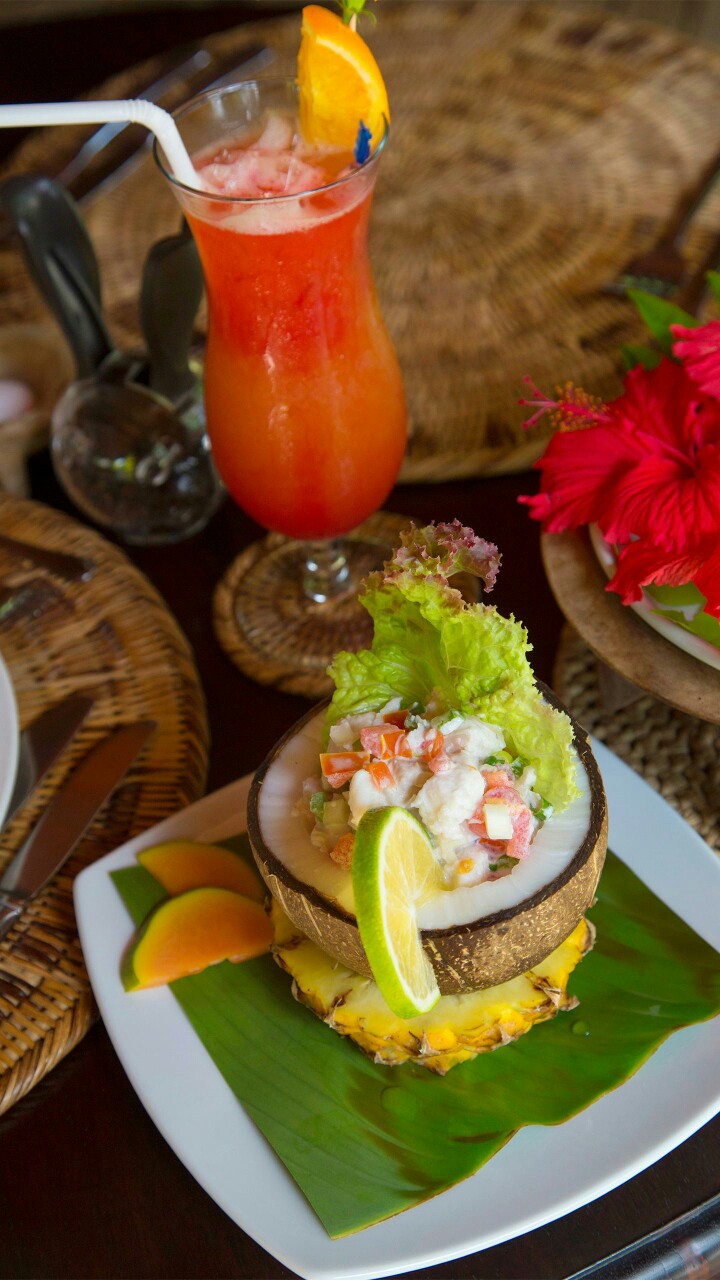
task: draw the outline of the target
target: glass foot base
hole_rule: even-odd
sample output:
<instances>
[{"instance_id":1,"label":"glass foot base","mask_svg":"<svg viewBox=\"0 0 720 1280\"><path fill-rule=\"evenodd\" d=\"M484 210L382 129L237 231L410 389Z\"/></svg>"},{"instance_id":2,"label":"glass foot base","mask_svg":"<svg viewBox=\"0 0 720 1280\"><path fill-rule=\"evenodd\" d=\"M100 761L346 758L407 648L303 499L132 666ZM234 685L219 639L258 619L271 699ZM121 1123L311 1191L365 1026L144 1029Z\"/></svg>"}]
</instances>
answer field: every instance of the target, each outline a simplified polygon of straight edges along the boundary
<instances>
[{"instance_id":1,"label":"glass foot base","mask_svg":"<svg viewBox=\"0 0 720 1280\"><path fill-rule=\"evenodd\" d=\"M341 539L350 570L347 590L320 604L309 600L303 589L303 551L308 545L273 534L248 548L233 562L216 589L214 600L214 627L219 644L239 669L259 683L273 686L287 692L313 698L323 697L333 689L326 670L338 650L368 647L372 637L372 621L356 599L361 580L388 559L399 542L399 532L409 525L411 518L380 512Z\"/></svg>"}]
</instances>

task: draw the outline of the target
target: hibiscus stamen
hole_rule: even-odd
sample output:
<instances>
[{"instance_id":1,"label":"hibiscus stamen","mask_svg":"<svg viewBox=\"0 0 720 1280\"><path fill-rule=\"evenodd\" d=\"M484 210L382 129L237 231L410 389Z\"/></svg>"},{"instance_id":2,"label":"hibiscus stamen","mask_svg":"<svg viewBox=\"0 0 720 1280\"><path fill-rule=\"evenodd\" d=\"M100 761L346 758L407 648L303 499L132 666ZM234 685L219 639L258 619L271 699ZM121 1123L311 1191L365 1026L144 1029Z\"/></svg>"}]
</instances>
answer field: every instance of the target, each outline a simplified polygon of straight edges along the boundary
<instances>
[{"instance_id":1,"label":"hibiscus stamen","mask_svg":"<svg viewBox=\"0 0 720 1280\"><path fill-rule=\"evenodd\" d=\"M537 412L523 424L526 429L532 427L547 413L554 429L561 431L576 430L596 425L608 425L612 420L611 416L603 402L597 397L593 396L569 382L563 387L556 387L557 398L553 399L545 395L536 388L528 376L523 379L531 388L536 399L520 399L520 405L537 406Z\"/></svg>"}]
</instances>

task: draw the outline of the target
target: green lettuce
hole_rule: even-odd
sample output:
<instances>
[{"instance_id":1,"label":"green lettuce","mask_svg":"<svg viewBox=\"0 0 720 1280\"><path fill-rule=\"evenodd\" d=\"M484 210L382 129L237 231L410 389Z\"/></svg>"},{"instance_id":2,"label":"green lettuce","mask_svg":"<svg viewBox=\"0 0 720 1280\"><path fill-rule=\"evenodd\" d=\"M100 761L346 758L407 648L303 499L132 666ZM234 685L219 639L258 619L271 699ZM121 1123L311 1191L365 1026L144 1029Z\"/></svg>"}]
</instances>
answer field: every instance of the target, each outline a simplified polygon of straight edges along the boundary
<instances>
[{"instance_id":1,"label":"green lettuce","mask_svg":"<svg viewBox=\"0 0 720 1280\"><path fill-rule=\"evenodd\" d=\"M500 563L497 549L456 522L404 532L401 546L382 572L370 575L360 600L375 623L372 648L356 653L340 652L329 669L336 688L328 712L327 727L349 715L376 711L397 695L404 705L426 707L432 698L434 711L452 710L479 716L502 727L509 750L527 759L537 770L537 791L559 812L576 794L572 725L566 715L550 706L537 688L527 655L531 648L524 626L483 603L470 604L447 581L454 573L470 573L483 579L486 592L492 588Z\"/></svg>"}]
</instances>

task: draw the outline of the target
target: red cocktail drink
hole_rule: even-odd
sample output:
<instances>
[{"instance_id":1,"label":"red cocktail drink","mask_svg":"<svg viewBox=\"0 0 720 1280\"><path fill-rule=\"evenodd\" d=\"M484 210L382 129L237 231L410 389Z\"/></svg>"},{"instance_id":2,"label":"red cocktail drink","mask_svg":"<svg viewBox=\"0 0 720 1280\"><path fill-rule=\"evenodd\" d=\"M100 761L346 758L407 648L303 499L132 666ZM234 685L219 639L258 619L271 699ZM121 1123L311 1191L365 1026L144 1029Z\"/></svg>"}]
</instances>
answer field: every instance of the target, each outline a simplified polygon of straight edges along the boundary
<instances>
[{"instance_id":1,"label":"red cocktail drink","mask_svg":"<svg viewBox=\"0 0 720 1280\"><path fill-rule=\"evenodd\" d=\"M250 124L195 154L200 182L211 189L204 195L179 192L202 259L209 306L209 325L205 369L205 390L208 427L218 468L230 492L241 507L266 528L302 539L326 539L352 529L378 508L395 481L404 450L406 434L405 403L399 366L377 303L367 252L367 229L380 150L361 167L352 167L348 155L308 153L294 139L285 101L283 110L264 115L261 126Z\"/></svg>"}]
</instances>

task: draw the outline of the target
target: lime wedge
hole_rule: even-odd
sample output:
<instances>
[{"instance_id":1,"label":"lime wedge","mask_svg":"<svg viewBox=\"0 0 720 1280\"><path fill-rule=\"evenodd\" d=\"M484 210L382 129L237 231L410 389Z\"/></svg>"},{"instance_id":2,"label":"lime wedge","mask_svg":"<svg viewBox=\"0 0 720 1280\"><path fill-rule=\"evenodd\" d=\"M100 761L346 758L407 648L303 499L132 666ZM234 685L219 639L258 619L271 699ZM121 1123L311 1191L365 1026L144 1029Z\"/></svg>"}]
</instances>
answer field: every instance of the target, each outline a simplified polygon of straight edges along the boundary
<instances>
[{"instance_id":1,"label":"lime wedge","mask_svg":"<svg viewBox=\"0 0 720 1280\"><path fill-rule=\"evenodd\" d=\"M406 809L394 806L369 811L361 818L356 834L352 867L356 915L361 939L376 983L387 1004L397 1016L408 1019L431 1009L441 996L432 966L423 949L417 919L418 906L441 887L442 880L429 835L421 823Z\"/></svg>"}]
</instances>

